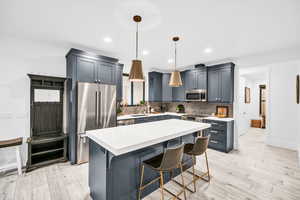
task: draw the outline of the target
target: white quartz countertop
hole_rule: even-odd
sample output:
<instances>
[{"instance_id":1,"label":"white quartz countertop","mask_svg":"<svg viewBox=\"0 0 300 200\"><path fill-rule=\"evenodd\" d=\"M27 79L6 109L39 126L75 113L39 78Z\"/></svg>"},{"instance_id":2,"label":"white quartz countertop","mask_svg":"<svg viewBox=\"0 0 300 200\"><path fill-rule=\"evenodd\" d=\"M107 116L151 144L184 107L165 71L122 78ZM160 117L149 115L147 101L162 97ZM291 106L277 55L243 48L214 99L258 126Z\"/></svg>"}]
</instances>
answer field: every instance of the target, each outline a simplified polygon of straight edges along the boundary
<instances>
[{"instance_id":1,"label":"white quartz countertop","mask_svg":"<svg viewBox=\"0 0 300 200\"><path fill-rule=\"evenodd\" d=\"M173 139L196 132L202 130L209 128L212 125L205 123L195 122L176 119L171 119L169 120L164 120L152 122L115 127L88 131L86 133L89 138L98 144L112 153L117 156L123 154L147 147L153 145Z\"/></svg>"},{"instance_id":2,"label":"white quartz countertop","mask_svg":"<svg viewBox=\"0 0 300 200\"><path fill-rule=\"evenodd\" d=\"M222 121L229 122L235 120L232 118L226 118L212 117L206 117L203 119L211 120Z\"/></svg>"},{"instance_id":3,"label":"white quartz countertop","mask_svg":"<svg viewBox=\"0 0 300 200\"><path fill-rule=\"evenodd\" d=\"M117 120L125 120L132 119L141 118L150 117L157 116L166 115L170 115L179 116L186 115L186 113L180 113L170 112L166 112L164 113L152 114L148 114L144 115L142 114L139 116L135 116L135 114L129 115L131 114L127 115L122 115L117 117Z\"/></svg>"}]
</instances>

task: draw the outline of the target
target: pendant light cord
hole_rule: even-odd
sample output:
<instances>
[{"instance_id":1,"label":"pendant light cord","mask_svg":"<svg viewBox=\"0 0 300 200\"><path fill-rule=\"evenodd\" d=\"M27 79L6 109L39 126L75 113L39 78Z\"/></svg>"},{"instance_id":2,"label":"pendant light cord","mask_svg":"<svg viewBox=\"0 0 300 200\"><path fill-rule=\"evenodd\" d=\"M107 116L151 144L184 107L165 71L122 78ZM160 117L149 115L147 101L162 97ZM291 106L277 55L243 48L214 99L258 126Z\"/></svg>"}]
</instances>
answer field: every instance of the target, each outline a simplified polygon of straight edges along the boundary
<instances>
[{"instance_id":1,"label":"pendant light cord","mask_svg":"<svg viewBox=\"0 0 300 200\"><path fill-rule=\"evenodd\" d=\"M176 72L177 60L177 43L175 41L175 70Z\"/></svg>"},{"instance_id":2,"label":"pendant light cord","mask_svg":"<svg viewBox=\"0 0 300 200\"><path fill-rule=\"evenodd\" d=\"M138 21L136 24L136 61L138 58Z\"/></svg>"}]
</instances>

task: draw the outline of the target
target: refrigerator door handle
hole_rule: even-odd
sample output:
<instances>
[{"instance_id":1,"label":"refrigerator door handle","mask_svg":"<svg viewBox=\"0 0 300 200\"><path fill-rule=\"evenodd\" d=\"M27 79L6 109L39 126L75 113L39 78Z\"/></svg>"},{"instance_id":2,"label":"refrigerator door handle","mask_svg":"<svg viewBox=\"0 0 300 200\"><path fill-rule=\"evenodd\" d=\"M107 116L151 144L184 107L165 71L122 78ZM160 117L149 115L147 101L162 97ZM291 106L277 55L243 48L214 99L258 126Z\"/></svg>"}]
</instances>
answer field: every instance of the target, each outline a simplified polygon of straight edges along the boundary
<instances>
[{"instance_id":1,"label":"refrigerator door handle","mask_svg":"<svg viewBox=\"0 0 300 200\"><path fill-rule=\"evenodd\" d=\"M99 127L101 124L101 116L100 118L101 114L101 93L99 90L98 94L98 128L102 128L100 127Z\"/></svg>"},{"instance_id":2,"label":"refrigerator door handle","mask_svg":"<svg viewBox=\"0 0 300 200\"><path fill-rule=\"evenodd\" d=\"M95 97L95 121L97 127L98 125L98 94L96 93L98 93L96 90Z\"/></svg>"}]
</instances>

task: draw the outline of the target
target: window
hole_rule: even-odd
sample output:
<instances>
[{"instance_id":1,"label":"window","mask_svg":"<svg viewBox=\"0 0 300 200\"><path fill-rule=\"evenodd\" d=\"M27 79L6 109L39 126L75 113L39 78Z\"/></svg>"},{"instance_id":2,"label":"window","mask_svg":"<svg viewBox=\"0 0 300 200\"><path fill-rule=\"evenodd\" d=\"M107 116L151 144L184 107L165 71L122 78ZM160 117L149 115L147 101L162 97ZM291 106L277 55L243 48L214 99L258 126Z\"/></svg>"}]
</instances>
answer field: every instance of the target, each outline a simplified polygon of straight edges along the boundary
<instances>
[{"instance_id":1,"label":"window","mask_svg":"<svg viewBox=\"0 0 300 200\"><path fill-rule=\"evenodd\" d=\"M140 104L140 102L145 100L145 83L143 82L130 82L128 77L130 76L127 74L123 74L123 99L122 104L125 105L136 105Z\"/></svg>"},{"instance_id":2,"label":"window","mask_svg":"<svg viewBox=\"0 0 300 200\"><path fill-rule=\"evenodd\" d=\"M41 89L34 89L34 102L60 102L60 90Z\"/></svg>"}]
</instances>

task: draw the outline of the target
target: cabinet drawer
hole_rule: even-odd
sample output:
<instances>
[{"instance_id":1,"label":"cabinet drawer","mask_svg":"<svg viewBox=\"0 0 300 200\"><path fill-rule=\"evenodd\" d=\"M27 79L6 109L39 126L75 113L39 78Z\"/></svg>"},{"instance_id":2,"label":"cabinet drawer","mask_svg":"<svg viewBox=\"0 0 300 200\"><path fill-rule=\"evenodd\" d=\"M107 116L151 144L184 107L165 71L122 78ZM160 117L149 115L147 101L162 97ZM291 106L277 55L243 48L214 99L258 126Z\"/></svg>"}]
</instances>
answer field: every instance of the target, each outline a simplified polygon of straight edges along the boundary
<instances>
[{"instance_id":1,"label":"cabinet drawer","mask_svg":"<svg viewBox=\"0 0 300 200\"><path fill-rule=\"evenodd\" d=\"M226 130L227 126L226 127L226 122L211 120L204 120L205 123L207 123L211 124L211 129L218 130Z\"/></svg>"},{"instance_id":2,"label":"cabinet drawer","mask_svg":"<svg viewBox=\"0 0 300 200\"><path fill-rule=\"evenodd\" d=\"M226 136L226 132L223 130L213 129L209 129L205 131L207 132L206 133L212 137L217 138L224 138L225 140Z\"/></svg>"},{"instance_id":3,"label":"cabinet drawer","mask_svg":"<svg viewBox=\"0 0 300 200\"><path fill-rule=\"evenodd\" d=\"M226 144L223 142L216 139L210 138L210 140L208 146L210 148L218 150L225 151L226 149Z\"/></svg>"}]
</instances>

